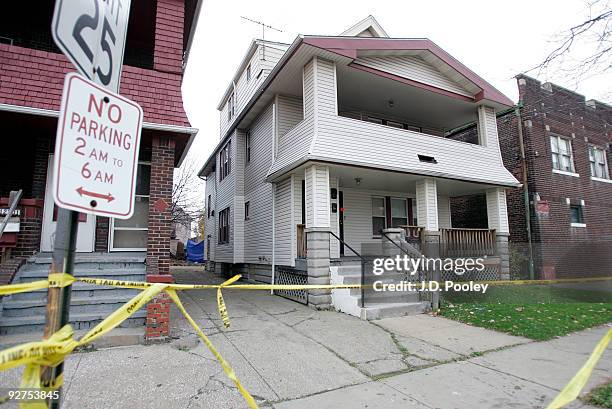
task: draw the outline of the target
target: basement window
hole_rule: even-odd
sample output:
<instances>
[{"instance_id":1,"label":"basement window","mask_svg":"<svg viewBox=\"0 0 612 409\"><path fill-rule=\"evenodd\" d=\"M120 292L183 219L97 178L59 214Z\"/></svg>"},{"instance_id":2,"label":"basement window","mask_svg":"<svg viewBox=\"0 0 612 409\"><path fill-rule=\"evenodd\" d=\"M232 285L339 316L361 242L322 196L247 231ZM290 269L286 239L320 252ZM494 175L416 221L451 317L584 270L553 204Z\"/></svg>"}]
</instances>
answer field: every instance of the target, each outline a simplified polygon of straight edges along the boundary
<instances>
[{"instance_id":1,"label":"basement window","mask_svg":"<svg viewBox=\"0 0 612 409\"><path fill-rule=\"evenodd\" d=\"M419 155L417 155L420 162L430 163L435 164L437 163L437 161L434 156L430 156L418 154Z\"/></svg>"}]
</instances>

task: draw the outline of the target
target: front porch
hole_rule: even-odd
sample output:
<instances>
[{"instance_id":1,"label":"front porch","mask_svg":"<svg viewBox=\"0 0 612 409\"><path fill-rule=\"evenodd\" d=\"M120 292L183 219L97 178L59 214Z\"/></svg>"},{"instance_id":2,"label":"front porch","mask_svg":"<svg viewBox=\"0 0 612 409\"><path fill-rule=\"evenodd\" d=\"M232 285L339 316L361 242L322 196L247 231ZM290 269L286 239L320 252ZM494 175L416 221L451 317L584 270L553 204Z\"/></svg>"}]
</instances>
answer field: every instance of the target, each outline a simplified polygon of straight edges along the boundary
<instances>
[{"instance_id":1,"label":"front porch","mask_svg":"<svg viewBox=\"0 0 612 409\"><path fill-rule=\"evenodd\" d=\"M307 266L309 283L330 283L330 266L363 257L388 257L407 254L412 258L424 257L434 259L482 258L485 267L482 271L458 275L453 272L441 271L441 275L424 277L428 279L459 280L496 280L509 278L508 227L504 188L463 181L332 164L311 164L302 168L304 172L301 202L303 219L294 226L295 235L293 240L297 262ZM482 194L486 199L486 217L488 224L485 228L465 227L465 219L460 227L454 227L451 200L469 194ZM330 292L319 291L314 297L310 294L309 303L322 307L333 304Z\"/></svg>"}]
</instances>

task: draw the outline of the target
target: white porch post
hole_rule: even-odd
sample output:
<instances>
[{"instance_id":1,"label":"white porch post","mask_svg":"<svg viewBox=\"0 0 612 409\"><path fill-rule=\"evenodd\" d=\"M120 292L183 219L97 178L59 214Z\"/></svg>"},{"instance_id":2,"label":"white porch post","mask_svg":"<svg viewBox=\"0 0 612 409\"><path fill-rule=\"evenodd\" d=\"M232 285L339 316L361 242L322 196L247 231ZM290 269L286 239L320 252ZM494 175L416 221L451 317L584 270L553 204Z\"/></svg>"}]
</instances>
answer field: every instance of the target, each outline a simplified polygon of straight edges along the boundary
<instances>
[{"instance_id":1,"label":"white porch post","mask_svg":"<svg viewBox=\"0 0 612 409\"><path fill-rule=\"evenodd\" d=\"M501 279L509 279L510 272L509 263L509 247L508 243L509 233L509 226L507 210L505 189L501 188L495 188L486 190L486 195L488 222L489 229L496 229L497 252L501 260Z\"/></svg>"},{"instance_id":2,"label":"white porch post","mask_svg":"<svg viewBox=\"0 0 612 409\"><path fill-rule=\"evenodd\" d=\"M436 181L432 178L425 178L416 182L416 195L417 217L420 226L424 227L426 231L438 231L438 201Z\"/></svg>"},{"instance_id":3,"label":"white porch post","mask_svg":"<svg viewBox=\"0 0 612 409\"><path fill-rule=\"evenodd\" d=\"M416 182L416 193L417 215L418 222L420 226L424 227L422 249L423 253L430 258L436 258L440 255L439 250L440 237L438 211L438 200L436 180L432 178L425 178ZM435 312L439 307L439 292L432 292L432 308ZM428 279L440 282L440 271L430 271Z\"/></svg>"},{"instance_id":4,"label":"white porch post","mask_svg":"<svg viewBox=\"0 0 612 409\"><path fill-rule=\"evenodd\" d=\"M307 251L308 283L314 285L321 284L325 285L330 283L330 189L329 170L326 166L312 165L305 169L305 190ZM331 305L331 292L327 290L309 290L308 304L318 309L327 308Z\"/></svg>"}]
</instances>

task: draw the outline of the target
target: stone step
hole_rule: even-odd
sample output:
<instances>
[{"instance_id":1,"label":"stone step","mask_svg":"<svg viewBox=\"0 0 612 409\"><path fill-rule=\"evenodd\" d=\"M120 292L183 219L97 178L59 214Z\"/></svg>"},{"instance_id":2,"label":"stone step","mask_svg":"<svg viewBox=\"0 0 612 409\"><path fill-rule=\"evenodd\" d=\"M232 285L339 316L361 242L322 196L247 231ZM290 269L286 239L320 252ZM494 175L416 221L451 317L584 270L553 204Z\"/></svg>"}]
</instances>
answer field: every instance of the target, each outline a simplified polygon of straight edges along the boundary
<instances>
[{"instance_id":1,"label":"stone step","mask_svg":"<svg viewBox=\"0 0 612 409\"><path fill-rule=\"evenodd\" d=\"M84 283L76 283L72 285L72 293L75 298L80 297L124 297L126 301L130 298L137 294L139 290L135 289L127 289L108 286L102 286ZM3 298L3 304L12 301L16 301L37 300L42 298L46 298L47 289L43 289L34 291L15 294Z\"/></svg>"},{"instance_id":2,"label":"stone step","mask_svg":"<svg viewBox=\"0 0 612 409\"><path fill-rule=\"evenodd\" d=\"M146 274L142 272L136 271L130 271L124 270L122 271L117 271L109 272L106 274L88 275L84 275L76 274L75 273L76 277L89 278L97 278L109 280L136 281L141 282L145 280ZM29 276L20 276L15 278L13 282L14 284L32 282L36 281L45 280L48 276Z\"/></svg>"},{"instance_id":3,"label":"stone step","mask_svg":"<svg viewBox=\"0 0 612 409\"><path fill-rule=\"evenodd\" d=\"M105 313L108 315L123 305L126 301L125 295L121 296L99 297L86 297L79 295L71 298L70 314ZM3 304L3 309L2 313L3 319L0 319L0 326L5 317L19 317L44 315L46 311L46 294L43 298L28 300L19 300L21 301L10 300Z\"/></svg>"},{"instance_id":4,"label":"stone step","mask_svg":"<svg viewBox=\"0 0 612 409\"><path fill-rule=\"evenodd\" d=\"M44 315L21 317L3 317L0 323L0 335L26 333L40 331L44 330L45 320L45 316ZM75 330L84 329L90 329L109 315L106 313L99 312L97 313L75 314L70 314L70 320L71 324ZM146 315L146 309L141 309L133 314L130 318L124 321L121 326L124 327L136 327L145 325Z\"/></svg>"},{"instance_id":5,"label":"stone step","mask_svg":"<svg viewBox=\"0 0 612 409\"><path fill-rule=\"evenodd\" d=\"M421 314L425 312L429 309L429 302L413 302L411 303L390 303L370 304L361 309L361 319L368 320L374 320L379 319Z\"/></svg>"},{"instance_id":6,"label":"stone step","mask_svg":"<svg viewBox=\"0 0 612 409\"><path fill-rule=\"evenodd\" d=\"M93 270L75 270L74 276L87 277L96 277L107 278L107 276L146 276L146 269L143 267L134 267L132 264L130 267L122 268L108 268ZM26 279L32 278L38 280L47 278L49 273L48 269L45 270L41 269L39 270L20 270L17 275L16 279Z\"/></svg>"}]
</instances>

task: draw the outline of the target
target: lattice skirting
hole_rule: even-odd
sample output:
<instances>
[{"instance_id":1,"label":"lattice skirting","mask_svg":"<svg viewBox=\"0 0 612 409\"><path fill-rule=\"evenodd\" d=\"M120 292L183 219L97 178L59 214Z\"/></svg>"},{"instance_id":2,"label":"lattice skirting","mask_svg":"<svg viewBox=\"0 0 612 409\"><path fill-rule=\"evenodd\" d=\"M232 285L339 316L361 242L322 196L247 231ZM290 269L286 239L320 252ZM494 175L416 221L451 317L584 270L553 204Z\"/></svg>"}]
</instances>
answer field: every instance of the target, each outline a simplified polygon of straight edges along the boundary
<instances>
[{"instance_id":1,"label":"lattice skirting","mask_svg":"<svg viewBox=\"0 0 612 409\"><path fill-rule=\"evenodd\" d=\"M308 284L308 279L307 272L293 269L289 267L276 267L275 278L274 284L289 285L304 285ZM274 294L278 295L285 298L308 305L308 290L274 290Z\"/></svg>"}]
</instances>

